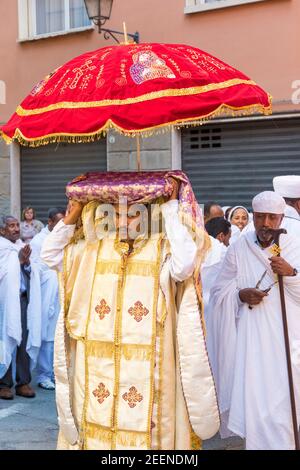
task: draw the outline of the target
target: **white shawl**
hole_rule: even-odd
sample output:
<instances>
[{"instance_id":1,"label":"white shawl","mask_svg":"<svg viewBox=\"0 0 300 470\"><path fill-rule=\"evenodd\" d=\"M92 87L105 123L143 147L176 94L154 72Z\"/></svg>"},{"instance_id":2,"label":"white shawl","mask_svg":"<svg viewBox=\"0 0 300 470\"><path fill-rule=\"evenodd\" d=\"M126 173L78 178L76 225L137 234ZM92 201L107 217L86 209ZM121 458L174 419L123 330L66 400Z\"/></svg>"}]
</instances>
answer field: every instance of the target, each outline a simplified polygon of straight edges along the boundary
<instances>
[{"instance_id":1,"label":"white shawl","mask_svg":"<svg viewBox=\"0 0 300 470\"><path fill-rule=\"evenodd\" d=\"M0 238L0 376L2 377L6 372L11 362L13 353L17 345L20 344L22 335L20 301L20 264L18 256L19 250L25 245L19 240L14 244L2 236ZM29 331L27 342L26 349L31 359L31 367L33 368L36 362L41 340L41 320L36 306L40 304L41 300L39 290L39 275L37 269L31 265L30 284L30 299L27 311L27 327Z\"/></svg>"},{"instance_id":2,"label":"white shawl","mask_svg":"<svg viewBox=\"0 0 300 470\"><path fill-rule=\"evenodd\" d=\"M232 432L246 438L247 449L294 449L290 404L279 292L278 285L274 286L262 303L250 310L247 305L240 303L237 289L255 286L264 271L267 270L267 274L260 288L267 288L276 278L271 269L268 258L272 255L269 249L262 250L255 242L256 238L255 232L249 232L230 247L225 258L223 268L211 293L212 308L208 324L208 348L216 383L223 423L228 433ZM299 419L300 413L300 275L293 277L284 277L284 282L294 380ZM290 235L282 235L280 241L282 257L300 271L300 242Z\"/></svg>"},{"instance_id":3,"label":"white shawl","mask_svg":"<svg viewBox=\"0 0 300 470\"><path fill-rule=\"evenodd\" d=\"M48 227L45 227L41 232L36 235L30 243L31 249L32 247L31 261L32 266L36 266L36 270L38 271L40 280L39 286L40 288L40 294L42 301L40 304L41 329L42 327L41 337L42 341L54 341L55 330L60 307L59 301L58 280L56 271L52 270L44 263L42 261L40 257L41 248L45 240L50 233Z\"/></svg>"}]
</instances>

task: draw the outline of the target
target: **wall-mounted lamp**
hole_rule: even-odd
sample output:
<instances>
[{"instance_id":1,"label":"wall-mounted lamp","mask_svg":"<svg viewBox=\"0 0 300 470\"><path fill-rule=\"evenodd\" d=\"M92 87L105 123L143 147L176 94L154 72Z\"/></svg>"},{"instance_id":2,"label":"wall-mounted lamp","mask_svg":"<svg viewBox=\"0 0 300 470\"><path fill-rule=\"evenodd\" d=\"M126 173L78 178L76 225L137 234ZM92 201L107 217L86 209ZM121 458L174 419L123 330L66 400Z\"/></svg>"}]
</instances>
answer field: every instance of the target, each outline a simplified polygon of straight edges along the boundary
<instances>
[{"instance_id":1,"label":"wall-mounted lamp","mask_svg":"<svg viewBox=\"0 0 300 470\"><path fill-rule=\"evenodd\" d=\"M116 42L121 43L115 35L120 35L124 36L124 32L112 30L102 27L110 18L113 4L113 0L84 0L85 5L86 9L89 19L93 21L98 27L98 32L102 33L103 31L105 39L109 39L111 36ZM127 33L128 37L132 38L135 43L139 43L139 33L137 32L133 34Z\"/></svg>"}]
</instances>

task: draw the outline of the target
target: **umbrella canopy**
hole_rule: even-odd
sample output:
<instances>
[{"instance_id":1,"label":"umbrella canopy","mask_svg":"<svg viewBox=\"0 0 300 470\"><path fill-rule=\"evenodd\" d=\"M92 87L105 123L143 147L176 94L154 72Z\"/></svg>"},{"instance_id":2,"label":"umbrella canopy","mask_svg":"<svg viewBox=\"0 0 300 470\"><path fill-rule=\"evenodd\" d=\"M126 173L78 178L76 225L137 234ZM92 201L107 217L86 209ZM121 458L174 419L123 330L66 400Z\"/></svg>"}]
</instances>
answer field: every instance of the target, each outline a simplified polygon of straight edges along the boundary
<instances>
[{"instance_id":1,"label":"umbrella canopy","mask_svg":"<svg viewBox=\"0 0 300 470\"><path fill-rule=\"evenodd\" d=\"M182 125L197 124L216 115L241 115L253 113L271 114L271 97L253 81L242 73L209 54L194 47L177 44L154 44L128 44L106 47L78 56L57 69L36 85L28 96L23 101L6 125L2 127L2 136L9 144L13 138L23 145L36 146L56 142L89 142L101 137L108 130L113 128L126 135L133 136L141 134L148 135L159 128L174 125Z\"/></svg>"}]
</instances>

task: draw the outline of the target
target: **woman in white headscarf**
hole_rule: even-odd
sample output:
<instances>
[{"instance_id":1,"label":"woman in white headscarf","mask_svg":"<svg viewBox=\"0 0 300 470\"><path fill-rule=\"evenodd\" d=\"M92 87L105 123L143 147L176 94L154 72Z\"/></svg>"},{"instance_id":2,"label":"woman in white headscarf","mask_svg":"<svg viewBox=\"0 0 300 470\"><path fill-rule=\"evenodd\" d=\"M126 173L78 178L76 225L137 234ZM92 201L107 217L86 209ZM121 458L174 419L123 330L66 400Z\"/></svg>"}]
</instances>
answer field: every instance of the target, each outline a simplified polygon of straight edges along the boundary
<instances>
[{"instance_id":1,"label":"woman in white headscarf","mask_svg":"<svg viewBox=\"0 0 300 470\"><path fill-rule=\"evenodd\" d=\"M231 244L239 238L242 232L248 224L250 219L250 215L247 209L243 206L238 205L240 206L234 206L230 211L228 215L228 221L231 223L232 227L232 233L230 241L230 245Z\"/></svg>"}]
</instances>

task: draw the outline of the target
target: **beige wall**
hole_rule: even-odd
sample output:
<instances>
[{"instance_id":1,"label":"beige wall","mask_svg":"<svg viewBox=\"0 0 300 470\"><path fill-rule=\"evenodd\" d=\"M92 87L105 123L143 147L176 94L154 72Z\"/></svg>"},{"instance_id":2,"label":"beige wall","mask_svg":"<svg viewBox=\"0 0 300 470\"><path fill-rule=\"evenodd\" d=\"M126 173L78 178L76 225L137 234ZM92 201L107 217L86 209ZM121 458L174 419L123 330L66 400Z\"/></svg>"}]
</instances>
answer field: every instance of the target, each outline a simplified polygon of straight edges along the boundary
<instances>
[{"instance_id":1,"label":"beige wall","mask_svg":"<svg viewBox=\"0 0 300 470\"><path fill-rule=\"evenodd\" d=\"M273 95L275 104L282 101L281 110L288 109L292 91L291 85L294 80L300 79L300 64L299 55L300 33L299 23L300 17L300 0L268 0L257 3L194 14L184 15L184 0L114 0L112 19L107 25L113 29L121 29L122 20L126 20L128 32L139 31L142 41L188 43L210 52L243 71L265 88ZM48 39L18 43L18 31L17 0L0 0L0 80L4 80L7 86L7 105L0 104L0 122L6 121L19 103L29 92L34 85L49 72L69 59L86 51L107 45L113 41L107 41L95 31L74 34ZM300 105L295 105L291 107L297 109Z\"/></svg>"},{"instance_id":2,"label":"beige wall","mask_svg":"<svg viewBox=\"0 0 300 470\"><path fill-rule=\"evenodd\" d=\"M0 210L7 214L10 212L10 172L9 151L9 147L4 144L3 140L0 139Z\"/></svg>"}]
</instances>

